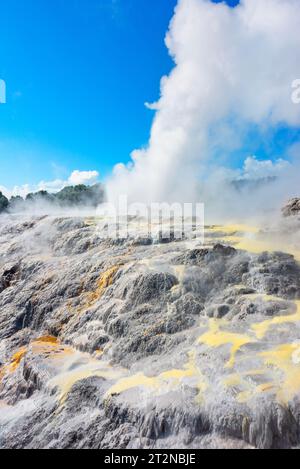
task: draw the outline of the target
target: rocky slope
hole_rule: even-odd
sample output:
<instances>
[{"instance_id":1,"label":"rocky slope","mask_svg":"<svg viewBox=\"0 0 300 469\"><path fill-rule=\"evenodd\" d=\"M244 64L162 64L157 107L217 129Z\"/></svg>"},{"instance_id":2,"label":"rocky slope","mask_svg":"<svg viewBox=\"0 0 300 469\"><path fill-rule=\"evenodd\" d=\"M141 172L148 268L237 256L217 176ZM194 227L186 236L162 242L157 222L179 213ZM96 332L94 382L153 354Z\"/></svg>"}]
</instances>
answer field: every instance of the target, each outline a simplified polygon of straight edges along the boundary
<instances>
[{"instance_id":1,"label":"rocky slope","mask_svg":"<svg viewBox=\"0 0 300 469\"><path fill-rule=\"evenodd\" d=\"M298 216L300 215L300 198L294 198L290 200L289 200L287 204L283 207L282 212L285 217Z\"/></svg>"},{"instance_id":2,"label":"rocky slope","mask_svg":"<svg viewBox=\"0 0 300 469\"><path fill-rule=\"evenodd\" d=\"M38 217L33 218L1 217L0 222L0 448L241 448L254 447L261 448L298 447L300 439L300 265L293 255L280 252L249 252L243 248L239 228L225 229L213 227L207 230L207 247L196 242L174 242L170 239L153 244L151 239L139 236L124 240L105 239L97 219Z\"/></svg>"}]
</instances>

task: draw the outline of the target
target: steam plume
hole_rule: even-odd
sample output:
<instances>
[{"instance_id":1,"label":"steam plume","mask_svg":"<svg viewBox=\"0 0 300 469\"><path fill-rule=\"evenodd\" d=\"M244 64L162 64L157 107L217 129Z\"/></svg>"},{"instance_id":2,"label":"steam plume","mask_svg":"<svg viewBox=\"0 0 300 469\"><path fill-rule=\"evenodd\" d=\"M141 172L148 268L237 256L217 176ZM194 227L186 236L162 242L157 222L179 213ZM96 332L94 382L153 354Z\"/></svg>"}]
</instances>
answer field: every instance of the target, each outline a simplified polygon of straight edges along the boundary
<instances>
[{"instance_id":1,"label":"steam plume","mask_svg":"<svg viewBox=\"0 0 300 469\"><path fill-rule=\"evenodd\" d=\"M229 155L235 150L241 149L250 128L257 127L263 132L274 131L281 123L291 127L300 126L300 109L291 101L292 83L300 74L300 2L296 0L244 0L235 9L223 4L215 4L207 0L179 0L176 10L166 37L166 45L176 65L168 77L163 77L161 81L161 95L159 101L148 106L156 111L151 131L150 141L145 149L135 150L132 154L132 162L127 166L117 165L108 185L110 199L121 193L127 193L132 201L190 201L201 198L209 204L216 195L231 203L237 194L227 181L244 177L243 170L238 171L230 169ZM255 170L257 178L261 169L263 178L267 170L269 176L273 166L277 180L276 190L271 188L277 199L291 195L299 184L289 178L296 171L280 160L281 155L275 155L279 161L253 164L251 158L246 161L245 170ZM264 193L257 190L256 206ZM221 193L223 187L227 194ZM293 164L299 166L294 159Z\"/></svg>"}]
</instances>

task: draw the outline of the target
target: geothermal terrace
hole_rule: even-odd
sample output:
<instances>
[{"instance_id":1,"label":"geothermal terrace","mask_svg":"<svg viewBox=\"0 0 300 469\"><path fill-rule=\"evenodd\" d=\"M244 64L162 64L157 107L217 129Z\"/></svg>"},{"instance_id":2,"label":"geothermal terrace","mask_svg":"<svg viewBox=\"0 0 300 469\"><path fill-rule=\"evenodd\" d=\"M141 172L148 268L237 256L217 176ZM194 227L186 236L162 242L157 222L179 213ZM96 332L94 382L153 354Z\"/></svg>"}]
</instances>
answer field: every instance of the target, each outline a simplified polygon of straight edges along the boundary
<instances>
[{"instance_id":1,"label":"geothermal terrace","mask_svg":"<svg viewBox=\"0 0 300 469\"><path fill-rule=\"evenodd\" d=\"M127 239L108 239L102 235L103 222L95 218L72 218L3 216L0 221L0 447L15 448L280 448L298 447L300 443L300 279L299 221L281 220L267 229L242 225L206 226L204 246L198 240L154 242L142 233Z\"/></svg>"}]
</instances>

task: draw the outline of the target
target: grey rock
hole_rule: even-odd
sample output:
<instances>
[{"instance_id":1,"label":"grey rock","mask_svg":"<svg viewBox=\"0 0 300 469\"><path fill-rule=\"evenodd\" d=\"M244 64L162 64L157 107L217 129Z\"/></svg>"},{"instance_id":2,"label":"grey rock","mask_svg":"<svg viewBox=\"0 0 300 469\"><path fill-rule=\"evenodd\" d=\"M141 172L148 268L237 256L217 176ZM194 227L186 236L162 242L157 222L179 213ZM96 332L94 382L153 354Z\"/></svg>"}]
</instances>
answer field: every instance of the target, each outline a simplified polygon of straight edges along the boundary
<instances>
[{"instance_id":1,"label":"grey rock","mask_svg":"<svg viewBox=\"0 0 300 469\"><path fill-rule=\"evenodd\" d=\"M296 216L300 214L300 198L294 198L290 200L289 200L287 204L283 207L282 212L283 216L286 217Z\"/></svg>"},{"instance_id":2,"label":"grey rock","mask_svg":"<svg viewBox=\"0 0 300 469\"><path fill-rule=\"evenodd\" d=\"M270 328L263 342L256 338L253 326L260 322L295 313L294 299L300 299L300 267L292 256L282 253L250 254L222 244L207 248L196 246L189 250L184 243L171 238L164 241L138 236L123 240L105 239L100 225L87 223L84 218L31 217L17 218L4 216L0 224L0 448L179 448L232 447L287 448L300 446L300 406L296 397L291 398L286 406L279 404L272 385L262 396L252 391L274 379L273 367L266 365L263 376L244 373L263 368L261 353L283 344L293 344L299 342L299 327L287 322L280 328ZM213 348L200 339L217 323L223 334L230 333L229 342ZM234 334L244 343L234 354L235 362L233 368L228 367ZM249 400L244 403L236 396L250 389ZM241 376L241 389L232 378L234 374ZM264 295L274 295L267 302ZM234 384L225 386L226 379Z\"/></svg>"}]
</instances>

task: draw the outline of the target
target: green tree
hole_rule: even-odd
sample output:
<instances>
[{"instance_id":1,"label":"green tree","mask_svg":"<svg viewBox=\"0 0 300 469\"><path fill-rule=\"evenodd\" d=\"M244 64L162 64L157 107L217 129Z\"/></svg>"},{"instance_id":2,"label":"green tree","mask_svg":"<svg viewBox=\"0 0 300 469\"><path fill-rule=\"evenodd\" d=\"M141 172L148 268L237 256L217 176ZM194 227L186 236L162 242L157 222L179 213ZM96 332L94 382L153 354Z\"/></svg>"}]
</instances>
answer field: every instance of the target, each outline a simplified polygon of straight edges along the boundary
<instances>
[{"instance_id":1,"label":"green tree","mask_svg":"<svg viewBox=\"0 0 300 469\"><path fill-rule=\"evenodd\" d=\"M9 202L9 209L14 210L21 209L25 203L24 199L20 196L12 196Z\"/></svg>"},{"instance_id":2,"label":"green tree","mask_svg":"<svg viewBox=\"0 0 300 469\"><path fill-rule=\"evenodd\" d=\"M56 198L60 205L65 206L91 206L95 207L100 204L103 203L105 198L103 185L97 184L93 186L78 185L76 186L70 186L66 187L56 194Z\"/></svg>"},{"instance_id":3,"label":"green tree","mask_svg":"<svg viewBox=\"0 0 300 469\"><path fill-rule=\"evenodd\" d=\"M0 192L0 213L4 212L8 208L9 202L7 198L3 195L1 191Z\"/></svg>"},{"instance_id":4,"label":"green tree","mask_svg":"<svg viewBox=\"0 0 300 469\"><path fill-rule=\"evenodd\" d=\"M38 191L40 192L33 193L29 193L26 197L26 202L47 202L49 203L54 202L55 198L55 196L51 194L50 194L46 191Z\"/></svg>"}]
</instances>

